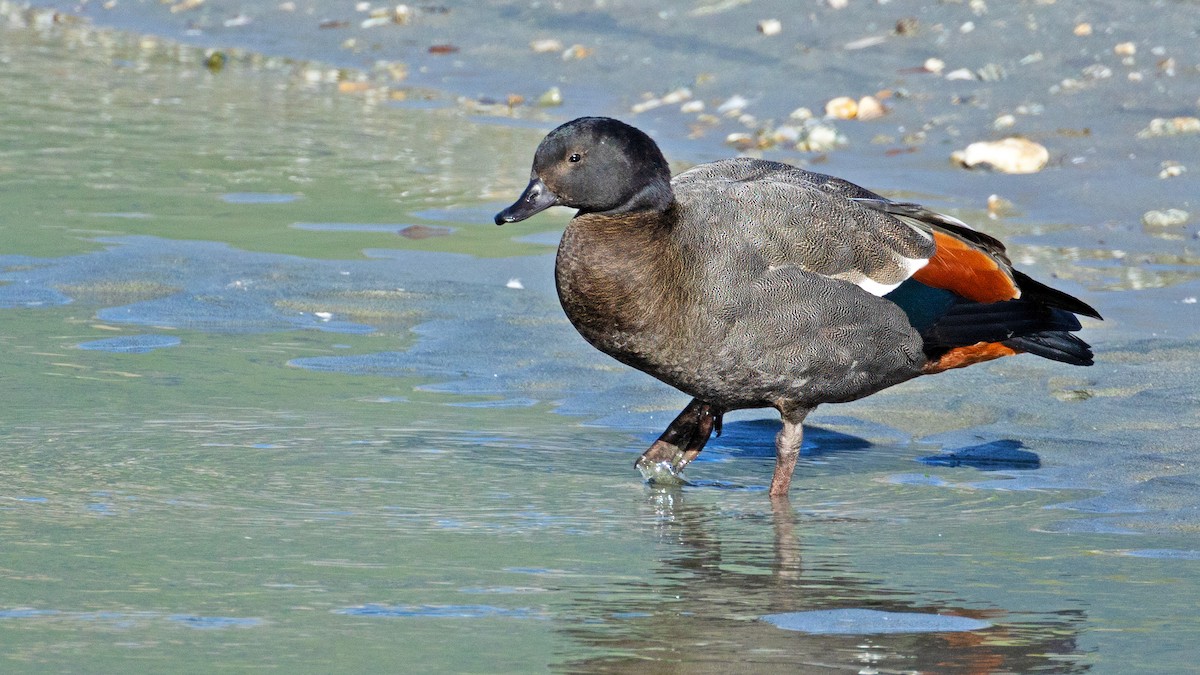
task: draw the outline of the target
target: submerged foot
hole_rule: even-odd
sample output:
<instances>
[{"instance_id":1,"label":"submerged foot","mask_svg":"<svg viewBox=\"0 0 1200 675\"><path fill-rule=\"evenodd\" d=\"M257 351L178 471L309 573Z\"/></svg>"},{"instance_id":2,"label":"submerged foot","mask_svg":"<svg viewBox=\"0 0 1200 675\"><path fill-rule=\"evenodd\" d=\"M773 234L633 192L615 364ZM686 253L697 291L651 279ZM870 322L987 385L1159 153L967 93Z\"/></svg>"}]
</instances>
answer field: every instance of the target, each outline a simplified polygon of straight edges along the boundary
<instances>
[{"instance_id":1,"label":"submerged foot","mask_svg":"<svg viewBox=\"0 0 1200 675\"><path fill-rule=\"evenodd\" d=\"M680 475L684 467L699 455L714 430L720 433L723 413L707 403L693 399L660 436L639 458L635 465L649 483L675 485L686 484Z\"/></svg>"}]
</instances>

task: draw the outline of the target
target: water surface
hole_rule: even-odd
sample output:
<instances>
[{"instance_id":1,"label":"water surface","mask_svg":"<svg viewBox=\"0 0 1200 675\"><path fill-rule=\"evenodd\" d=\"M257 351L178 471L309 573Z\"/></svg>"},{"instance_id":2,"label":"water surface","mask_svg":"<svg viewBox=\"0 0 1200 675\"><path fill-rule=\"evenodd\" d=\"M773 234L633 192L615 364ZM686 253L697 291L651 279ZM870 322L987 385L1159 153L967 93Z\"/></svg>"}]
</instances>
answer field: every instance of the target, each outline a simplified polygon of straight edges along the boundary
<instances>
[{"instance_id":1,"label":"water surface","mask_svg":"<svg viewBox=\"0 0 1200 675\"><path fill-rule=\"evenodd\" d=\"M7 87L0 108L0 331L4 403L0 415L0 652L7 671L127 672L131 664L156 672L257 667L301 671L687 671L898 672L1182 672L1194 664L1198 514L1196 349L1194 263L1110 263L1037 215L1003 223L1019 257L1054 268L1109 318L1085 333L1098 346L1098 365L1086 371L1020 357L916 382L812 416L790 503L767 499L775 421L757 412L737 415L688 472L691 487L664 491L643 486L631 464L686 398L593 352L567 325L552 291L552 245L563 214L497 230L486 217L518 192L540 130L485 123L451 107L391 105L306 79L307 63L246 54L211 73L201 50L79 25L0 28ZM410 224L450 229L447 235L414 240L397 234Z\"/></svg>"}]
</instances>

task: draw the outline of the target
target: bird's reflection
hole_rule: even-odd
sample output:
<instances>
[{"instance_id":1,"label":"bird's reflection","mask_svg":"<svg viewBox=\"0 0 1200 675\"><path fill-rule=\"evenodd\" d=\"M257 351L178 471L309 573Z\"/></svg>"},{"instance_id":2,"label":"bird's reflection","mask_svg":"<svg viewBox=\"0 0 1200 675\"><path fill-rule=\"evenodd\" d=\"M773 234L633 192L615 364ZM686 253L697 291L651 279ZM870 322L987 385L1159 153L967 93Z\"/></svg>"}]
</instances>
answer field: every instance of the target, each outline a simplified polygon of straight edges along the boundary
<instances>
[{"instance_id":1,"label":"bird's reflection","mask_svg":"<svg viewBox=\"0 0 1200 675\"><path fill-rule=\"evenodd\" d=\"M1084 618L1078 610L1018 617L999 608L979 610L920 599L856 572L851 561L822 551L821 562L804 563L796 508L785 498L764 501L761 512L733 513L705 499L690 500L687 489L651 489L646 504L647 533L662 547L661 565L645 579L599 597L580 597L577 612L583 620L566 630L572 638L610 655L566 664L568 670L583 672L860 672L924 672L973 674L1023 672L1080 673L1089 668L1080 661L1075 635ZM980 618L993 624L991 628L967 632L888 633L857 635L815 634L784 630L760 620L766 614L847 608ZM773 537L761 537L762 528L772 528Z\"/></svg>"}]
</instances>

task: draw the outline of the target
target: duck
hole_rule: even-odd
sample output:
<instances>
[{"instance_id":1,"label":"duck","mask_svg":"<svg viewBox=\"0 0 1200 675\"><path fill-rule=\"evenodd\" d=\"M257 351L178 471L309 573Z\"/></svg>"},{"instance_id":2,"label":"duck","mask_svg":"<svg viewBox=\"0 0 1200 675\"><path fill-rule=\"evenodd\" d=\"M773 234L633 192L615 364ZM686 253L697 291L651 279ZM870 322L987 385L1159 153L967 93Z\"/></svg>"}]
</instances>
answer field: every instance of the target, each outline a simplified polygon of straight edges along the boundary
<instances>
[{"instance_id":1,"label":"duck","mask_svg":"<svg viewBox=\"0 0 1200 675\"><path fill-rule=\"evenodd\" d=\"M1094 364L1091 346L1074 333L1082 329L1079 316L1102 319L1092 306L1014 269L1003 243L955 218L910 202L894 201L846 180L769 160L739 157L700 164L673 177L661 149L644 131L609 117L581 117L553 129L536 148L529 182L517 200L494 216L496 225L520 222L556 205L576 209L559 242L555 264L556 290L564 312L579 334L597 349L693 398L635 463L645 476L678 476L721 428L724 413L740 409L775 408L783 423L775 439L776 462L768 491L772 498L788 496L803 437L803 420L820 404L851 402L911 379L1023 353L1081 367Z\"/></svg>"}]
</instances>

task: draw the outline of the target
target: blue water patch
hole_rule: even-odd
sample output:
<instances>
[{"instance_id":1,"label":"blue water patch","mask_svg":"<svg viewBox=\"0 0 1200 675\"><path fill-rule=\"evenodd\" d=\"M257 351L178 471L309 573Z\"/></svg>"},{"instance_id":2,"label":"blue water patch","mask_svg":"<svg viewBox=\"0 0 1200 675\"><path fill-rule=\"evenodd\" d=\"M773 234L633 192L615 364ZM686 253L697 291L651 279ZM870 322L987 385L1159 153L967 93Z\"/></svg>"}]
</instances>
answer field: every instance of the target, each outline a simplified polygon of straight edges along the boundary
<instances>
[{"instance_id":1,"label":"blue water patch","mask_svg":"<svg viewBox=\"0 0 1200 675\"><path fill-rule=\"evenodd\" d=\"M473 207L456 207L441 209L430 209L416 212L412 214L421 219L447 222L476 223L493 225L495 213L505 206L497 208L490 206L477 206Z\"/></svg>"},{"instance_id":2,"label":"blue water patch","mask_svg":"<svg viewBox=\"0 0 1200 675\"><path fill-rule=\"evenodd\" d=\"M263 624L263 620L259 618L196 616L180 614L166 617L170 620L190 628L206 630L211 630L233 628L244 628L255 627Z\"/></svg>"},{"instance_id":3,"label":"blue water patch","mask_svg":"<svg viewBox=\"0 0 1200 675\"><path fill-rule=\"evenodd\" d=\"M822 610L764 615L761 619L782 629L821 635L861 635L895 633L963 632L991 628L991 623L966 617L923 613L895 612L865 609L850 608L844 609Z\"/></svg>"},{"instance_id":4,"label":"blue water patch","mask_svg":"<svg viewBox=\"0 0 1200 675\"><path fill-rule=\"evenodd\" d=\"M355 607L333 610L337 614L355 616L397 618L488 618L498 617L519 618L536 618L536 614L528 608L503 608L485 605L401 605L397 606L377 604L368 604Z\"/></svg>"},{"instance_id":5,"label":"blue water patch","mask_svg":"<svg viewBox=\"0 0 1200 675\"><path fill-rule=\"evenodd\" d=\"M301 195L284 193L267 193L245 192L237 192L235 193L226 193L221 195L221 200L227 203L234 204L281 204L294 202L301 199Z\"/></svg>"},{"instance_id":6,"label":"blue water patch","mask_svg":"<svg viewBox=\"0 0 1200 675\"><path fill-rule=\"evenodd\" d=\"M546 592L546 589L540 587L522 586L499 586L495 587L470 587L458 589L460 593L469 594L522 594Z\"/></svg>"},{"instance_id":7,"label":"blue water patch","mask_svg":"<svg viewBox=\"0 0 1200 675\"><path fill-rule=\"evenodd\" d=\"M30 285L23 279L24 273L8 272L0 272L0 282L12 281L12 283L0 283L0 309L19 308L33 308L64 305L71 303L73 299L54 289L42 286Z\"/></svg>"},{"instance_id":8,"label":"blue water patch","mask_svg":"<svg viewBox=\"0 0 1200 675\"><path fill-rule=\"evenodd\" d=\"M45 497L31 496L21 496L12 498L16 501L30 503L48 503L49 499Z\"/></svg>"},{"instance_id":9,"label":"blue water patch","mask_svg":"<svg viewBox=\"0 0 1200 675\"><path fill-rule=\"evenodd\" d=\"M452 403L451 405L457 407L480 408L500 408L531 407L537 405L540 401L530 398L513 398L509 399L505 399L463 402Z\"/></svg>"},{"instance_id":10,"label":"blue water patch","mask_svg":"<svg viewBox=\"0 0 1200 675\"><path fill-rule=\"evenodd\" d=\"M307 231L330 232L353 232L376 233L395 233L409 226L408 224L376 224L354 223L322 223L299 222L290 224L290 228Z\"/></svg>"},{"instance_id":11,"label":"blue water patch","mask_svg":"<svg viewBox=\"0 0 1200 675\"><path fill-rule=\"evenodd\" d=\"M141 334L115 337L81 343L77 345L79 349L133 354L150 352L157 349L178 346L181 342L180 338L174 336Z\"/></svg>"},{"instance_id":12,"label":"blue water patch","mask_svg":"<svg viewBox=\"0 0 1200 675\"><path fill-rule=\"evenodd\" d=\"M928 474L922 474L908 473L906 474L894 474L888 477L888 482L893 484L906 485L918 485L941 487L952 485L949 482L939 477Z\"/></svg>"},{"instance_id":13,"label":"blue water patch","mask_svg":"<svg viewBox=\"0 0 1200 675\"><path fill-rule=\"evenodd\" d=\"M1200 560L1200 550L1157 549L1139 549L1135 550L1124 551L1124 555L1133 557L1178 560Z\"/></svg>"},{"instance_id":14,"label":"blue water patch","mask_svg":"<svg viewBox=\"0 0 1200 675\"><path fill-rule=\"evenodd\" d=\"M60 613L56 610L49 610L25 608L17 608L15 609L0 609L0 619L19 619L38 618L48 616L54 616Z\"/></svg>"},{"instance_id":15,"label":"blue water patch","mask_svg":"<svg viewBox=\"0 0 1200 675\"><path fill-rule=\"evenodd\" d=\"M514 238L514 242L529 243L557 247L560 243L562 236L562 231L558 230L553 230Z\"/></svg>"}]
</instances>

